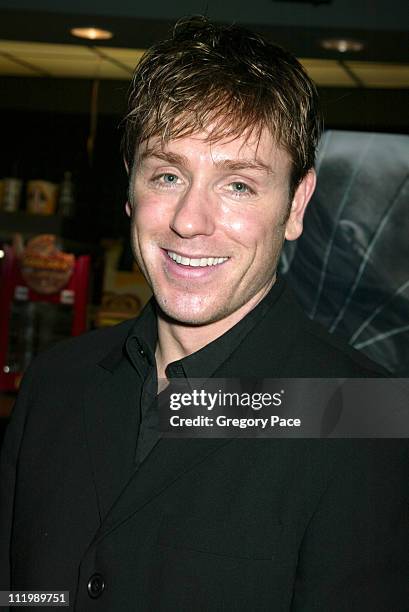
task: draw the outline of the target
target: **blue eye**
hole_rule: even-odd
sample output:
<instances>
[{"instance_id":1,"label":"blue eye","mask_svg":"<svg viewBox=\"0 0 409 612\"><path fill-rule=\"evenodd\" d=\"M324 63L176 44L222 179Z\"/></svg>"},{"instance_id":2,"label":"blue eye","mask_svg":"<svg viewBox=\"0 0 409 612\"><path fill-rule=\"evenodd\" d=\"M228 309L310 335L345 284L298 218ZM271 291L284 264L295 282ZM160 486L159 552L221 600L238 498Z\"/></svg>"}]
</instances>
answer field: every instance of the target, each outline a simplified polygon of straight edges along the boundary
<instances>
[{"instance_id":1,"label":"blue eye","mask_svg":"<svg viewBox=\"0 0 409 612\"><path fill-rule=\"evenodd\" d=\"M169 184L173 184L177 182L178 178L176 175L169 173L165 173L167 174L163 174L162 177L164 182Z\"/></svg>"},{"instance_id":2,"label":"blue eye","mask_svg":"<svg viewBox=\"0 0 409 612\"><path fill-rule=\"evenodd\" d=\"M234 191L241 193L247 192L249 190L248 186L244 183L240 182L234 182L231 184L235 187Z\"/></svg>"},{"instance_id":3,"label":"blue eye","mask_svg":"<svg viewBox=\"0 0 409 612\"><path fill-rule=\"evenodd\" d=\"M178 175L168 172L170 173L163 173L156 175L152 177L151 182L157 189L166 189L171 188L171 189L180 187L183 183Z\"/></svg>"},{"instance_id":4,"label":"blue eye","mask_svg":"<svg viewBox=\"0 0 409 612\"><path fill-rule=\"evenodd\" d=\"M245 183L241 181L234 181L229 184L229 191L236 197L246 197L250 196L255 195L255 192Z\"/></svg>"}]
</instances>

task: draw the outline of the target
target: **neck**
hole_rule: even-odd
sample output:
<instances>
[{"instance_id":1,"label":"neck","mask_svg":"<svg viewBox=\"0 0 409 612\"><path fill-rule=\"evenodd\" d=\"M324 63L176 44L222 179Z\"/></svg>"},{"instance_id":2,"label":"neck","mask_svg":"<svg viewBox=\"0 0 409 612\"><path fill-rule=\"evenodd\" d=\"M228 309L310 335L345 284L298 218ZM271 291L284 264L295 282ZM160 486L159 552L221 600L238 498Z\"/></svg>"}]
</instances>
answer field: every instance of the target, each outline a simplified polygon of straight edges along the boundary
<instances>
[{"instance_id":1,"label":"neck","mask_svg":"<svg viewBox=\"0 0 409 612\"><path fill-rule=\"evenodd\" d=\"M157 365L158 379L166 379L165 371L168 364L181 359L196 352L225 333L235 325L257 306L257 305L265 296L275 282L275 276L272 281L243 306L223 319L206 324L194 326L181 323L177 321L167 318L162 312L158 311L158 338L155 355Z\"/></svg>"}]
</instances>

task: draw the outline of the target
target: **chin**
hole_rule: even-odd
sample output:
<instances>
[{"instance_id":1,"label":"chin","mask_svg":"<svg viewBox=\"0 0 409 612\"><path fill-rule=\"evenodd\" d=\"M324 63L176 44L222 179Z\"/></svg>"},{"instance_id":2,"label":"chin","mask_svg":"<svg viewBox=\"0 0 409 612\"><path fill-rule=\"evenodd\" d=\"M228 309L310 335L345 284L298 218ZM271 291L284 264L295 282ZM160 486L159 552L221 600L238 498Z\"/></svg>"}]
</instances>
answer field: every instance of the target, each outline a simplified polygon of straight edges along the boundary
<instances>
[{"instance_id":1,"label":"chin","mask_svg":"<svg viewBox=\"0 0 409 612\"><path fill-rule=\"evenodd\" d=\"M210 324L225 318L229 313L227 309L213 304L206 304L201 300L195 299L175 300L173 301L165 297L160 297L156 296L156 300L161 310L166 317L171 320L178 323L188 325L197 326Z\"/></svg>"}]
</instances>

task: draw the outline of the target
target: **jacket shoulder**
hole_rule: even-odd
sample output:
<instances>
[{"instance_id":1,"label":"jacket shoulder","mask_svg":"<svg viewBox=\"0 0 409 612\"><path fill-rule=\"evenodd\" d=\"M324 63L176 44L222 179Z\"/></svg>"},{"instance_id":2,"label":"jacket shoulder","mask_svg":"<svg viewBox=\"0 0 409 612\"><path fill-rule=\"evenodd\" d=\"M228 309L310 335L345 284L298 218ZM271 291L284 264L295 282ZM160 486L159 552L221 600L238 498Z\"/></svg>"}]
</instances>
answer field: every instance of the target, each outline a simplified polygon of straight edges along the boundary
<instances>
[{"instance_id":1,"label":"jacket shoulder","mask_svg":"<svg viewBox=\"0 0 409 612\"><path fill-rule=\"evenodd\" d=\"M265 376L295 378L362 378L388 376L388 372L349 345L346 340L328 332L324 327L308 318L294 296L290 288L286 285L279 299L247 340L246 345L247 353L257 355L256 364L252 370L265 373Z\"/></svg>"},{"instance_id":2,"label":"jacket shoulder","mask_svg":"<svg viewBox=\"0 0 409 612\"><path fill-rule=\"evenodd\" d=\"M135 318L108 328L99 329L84 333L80 336L68 339L60 342L40 353L34 360L30 369L39 370L46 369L49 373L56 369L65 371L70 370L86 369L93 366L103 359L108 353L117 347L120 350L130 330L134 324Z\"/></svg>"},{"instance_id":3,"label":"jacket shoulder","mask_svg":"<svg viewBox=\"0 0 409 612\"><path fill-rule=\"evenodd\" d=\"M388 372L383 367L352 347L344 338L330 332L319 323L308 318L292 295L288 295L288 301L292 303L292 309L297 320L297 344L300 354L312 365L318 367L321 372L320 376L353 377L377 377L388 376Z\"/></svg>"},{"instance_id":4,"label":"jacket shoulder","mask_svg":"<svg viewBox=\"0 0 409 612\"><path fill-rule=\"evenodd\" d=\"M362 353L355 349L342 338L334 334L329 333L322 325L308 319L305 329L306 338L309 340L311 350L319 351L324 355L331 356L340 362L348 364L352 374L359 376L366 377L388 376L390 374L381 365L375 362Z\"/></svg>"}]
</instances>

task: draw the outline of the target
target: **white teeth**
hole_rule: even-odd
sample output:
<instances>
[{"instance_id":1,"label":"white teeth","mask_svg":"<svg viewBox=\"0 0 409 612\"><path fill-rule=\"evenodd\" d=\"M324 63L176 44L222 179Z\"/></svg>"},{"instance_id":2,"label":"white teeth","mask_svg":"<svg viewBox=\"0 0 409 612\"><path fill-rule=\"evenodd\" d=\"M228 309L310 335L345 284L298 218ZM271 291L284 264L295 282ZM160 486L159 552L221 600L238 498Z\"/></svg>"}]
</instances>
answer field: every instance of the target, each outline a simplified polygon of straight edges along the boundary
<instances>
[{"instance_id":1,"label":"white teeth","mask_svg":"<svg viewBox=\"0 0 409 612\"><path fill-rule=\"evenodd\" d=\"M180 264L185 265L183 266L199 267L214 266L222 263L227 261L228 257L215 257L189 258L181 256L174 252L167 251L167 255L173 260Z\"/></svg>"}]
</instances>

